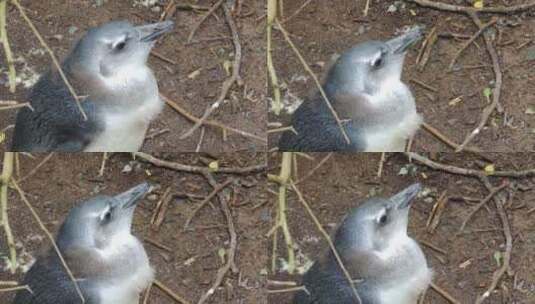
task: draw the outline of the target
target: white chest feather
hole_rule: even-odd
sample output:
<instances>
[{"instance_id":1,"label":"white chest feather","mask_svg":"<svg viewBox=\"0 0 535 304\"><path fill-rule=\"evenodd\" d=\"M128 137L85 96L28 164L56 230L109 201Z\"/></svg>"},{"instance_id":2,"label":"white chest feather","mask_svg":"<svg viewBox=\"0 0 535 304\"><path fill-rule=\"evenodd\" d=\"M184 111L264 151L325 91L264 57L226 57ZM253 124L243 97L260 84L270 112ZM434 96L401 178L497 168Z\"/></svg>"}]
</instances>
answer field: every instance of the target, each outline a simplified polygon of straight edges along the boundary
<instances>
[{"instance_id":1,"label":"white chest feather","mask_svg":"<svg viewBox=\"0 0 535 304\"><path fill-rule=\"evenodd\" d=\"M408 139L414 135L424 120L416 111L415 103L409 88L398 79L394 79L383 84L384 89L379 90L380 93L371 99L376 101L375 107L383 109L382 117L377 120L383 121L378 126L369 128L365 133L366 147L366 152L403 152Z\"/></svg>"},{"instance_id":2,"label":"white chest feather","mask_svg":"<svg viewBox=\"0 0 535 304\"><path fill-rule=\"evenodd\" d=\"M104 124L104 129L88 146L84 152L132 152L139 151L142 145L148 127L151 120L156 117L163 107L163 103L157 95L151 100L149 100L136 107L116 110L112 112L105 113L103 118Z\"/></svg>"},{"instance_id":3,"label":"white chest feather","mask_svg":"<svg viewBox=\"0 0 535 304\"><path fill-rule=\"evenodd\" d=\"M366 152L402 152L404 151L407 140L415 134L423 121L422 117L418 113L414 112L412 114L405 116L403 120L399 121L399 123L392 124L379 129L371 130L365 133L366 147Z\"/></svg>"},{"instance_id":4,"label":"white chest feather","mask_svg":"<svg viewBox=\"0 0 535 304\"><path fill-rule=\"evenodd\" d=\"M106 259L113 260L121 257L121 254L133 248L137 254L129 259L124 266L127 269L120 275L104 281L99 284L98 288L101 304L138 304L140 293L150 285L154 278L154 272L149 263L148 258L141 244L136 238L129 234L119 236L113 240L113 248L108 248L102 256Z\"/></svg>"},{"instance_id":5,"label":"white chest feather","mask_svg":"<svg viewBox=\"0 0 535 304\"><path fill-rule=\"evenodd\" d=\"M432 275L432 271L428 268L425 256L416 242L406 236L400 236L387 248L377 255L384 261L396 259L396 257L403 256L404 258L395 262L398 263L404 263L404 265L398 265L395 267L399 274L391 273L384 278L385 282L381 285L379 297L380 303L385 304L397 303L400 304L417 304L418 297L427 289L431 281Z\"/></svg>"},{"instance_id":6,"label":"white chest feather","mask_svg":"<svg viewBox=\"0 0 535 304\"><path fill-rule=\"evenodd\" d=\"M407 280L399 280L387 288L381 290L380 297L380 303L389 304L393 303L402 304L417 304L418 297L427 289L431 281L432 273L427 267L421 269L419 272L415 273Z\"/></svg>"}]
</instances>

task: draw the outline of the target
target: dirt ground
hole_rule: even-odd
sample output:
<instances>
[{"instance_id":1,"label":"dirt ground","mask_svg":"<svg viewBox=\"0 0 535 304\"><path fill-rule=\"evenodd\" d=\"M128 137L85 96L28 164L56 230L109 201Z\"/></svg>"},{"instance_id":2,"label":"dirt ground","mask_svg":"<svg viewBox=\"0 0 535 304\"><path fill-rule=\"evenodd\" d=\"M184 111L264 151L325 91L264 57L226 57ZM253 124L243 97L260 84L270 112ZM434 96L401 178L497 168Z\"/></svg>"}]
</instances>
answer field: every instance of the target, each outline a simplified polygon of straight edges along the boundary
<instances>
[{"instance_id":1,"label":"dirt ground","mask_svg":"<svg viewBox=\"0 0 535 304\"><path fill-rule=\"evenodd\" d=\"M425 121L440 131L456 143L461 143L479 123L482 110L488 105L482 91L488 87L492 88L495 77L491 61L481 36L461 54L453 71L448 71L448 67L455 54L465 42L467 38L446 38L449 33L471 36L478 30L472 21L463 15L423 8L405 1L371 1L368 17L363 17L362 7L356 9L354 0L331 0L327 6L324 1L312 1L297 15L284 24L294 43L317 75L322 75L332 55L342 53L357 43L368 40L385 40L393 36L399 29L416 24L424 25L427 31L436 26L439 37L431 53L429 61L421 72L415 67L415 60L422 45L421 41L408 52L402 77L415 95L417 109L423 116ZM503 73L503 82L501 102L505 111L500 114L495 112L491 117L487 126L470 144L484 151L532 151L535 147L533 105L535 94L535 71L531 67L535 58L535 50L533 29L535 25L534 10L513 15L499 15L497 25L492 29ZM273 48L274 64L283 87L282 95L287 108L292 108L316 90L313 80L305 70L279 31L273 30ZM415 137L413 151L449 151L451 150L424 130L420 130ZM284 1L284 13L285 18L293 15L303 4L305 0L293 1ZM288 125L290 121L287 114L277 117L272 112L268 120ZM485 6L512 5L524 2L514 0L505 2L499 1L484 1ZM462 5L470 5L470 1L445 0L440 2ZM279 134L275 133L270 137L270 146L277 146ZM412 78L434 88L429 90L411 80ZM490 20L490 16L481 16L483 24Z\"/></svg>"},{"instance_id":2,"label":"dirt ground","mask_svg":"<svg viewBox=\"0 0 535 304\"><path fill-rule=\"evenodd\" d=\"M99 194L117 194L145 180L157 186L156 190L139 203L134 218L133 233L142 240L158 279L193 304L210 288L218 270L223 263L218 251L223 248L228 249L229 236L226 222L217 199L213 199L213 209L206 205L191 222L192 231L183 231L186 219L202 199L213 190L202 176L160 168L141 161L133 161L129 154L113 154L108 162L103 177L99 176L102 154L87 154L79 155L55 155L33 175L20 184L47 228L55 234L70 208L78 201ZM215 178L221 183L229 178L236 178L235 184L229 186L231 199L229 203L238 238L236 261L239 273L228 273L221 286L207 303L267 303L263 288L265 277L260 271L265 267L267 247L263 241L263 235L271 224L261 215L267 212L265 185L265 172L246 175L234 175L216 174ZM9 194L9 213L21 263L28 263L44 248L48 248L49 243L14 189ZM220 155L219 160L220 167L245 167L265 162L264 154L245 153L238 155ZM159 230L152 229L150 222L156 205L168 186L177 196L170 203L165 218ZM6 244L3 229L0 240L0 281L20 280L22 275L20 268L16 275L10 275L5 268ZM159 157L189 165L205 165L206 156L191 154L166 154ZM36 155L35 160L21 155L21 176L27 175L46 155ZM177 303L153 286L148 303L169 304ZM0 293L0 303L9 303L14 293ZM153 241L168 246L168 250L154 246ZM123 172L128 165L131 169L130 173ZM192 195L195 199L186 199L185 194ZM75 162L78 169L72 170Z\"/></svg>"},{"instance_id":3,"label":"dirt ground","mask_svg":"<svg viewBox=\"0 0 535 304\"><path fill-rule=\"evenodd\" d=\"M476 213L468 223L463 233L459 234L459 227L473 206L489 194L478 179L435 171L416 163L410 163L402 154L387 154L381 178L377 177L380 154L362 154L357 155L335 154L311 176L300 183L298 187L323 226L331 234L344 215L365 198L373 194L388 197L417 181L421 182L424 194L414 200L409 217L409 236L432 245L443 253L421 244L429 265L434 271L433 282L445 290L461 303L474 303L475 299L487 289L492 279L492 274L498 267L495 252L504 252L504 233L494 203ZM508 303L535 303L535 225L533 219L533 211L535 207L535 177L512 180L522 189L515 191L511 202L505 206L511 228L513 240L511 264L512 276L506 274L493 294L484 302L489 304ZM288 196L288 215L290 231L298 249L296 255L300 260L299 268L308 260L314 260L329 247L295 195L291 192ZM533 168L535 154L486 154L487 161L465 154L444 153L436 155L434 160L441 163L481 170L482 166L493 163L496 170L516 170ZM439 224L434 234L427 232L426 223L432 208L443 191L447 191L448 200ZM281 259L286 258L286 251L280 245L278 249L278 270L270 275L270 279L274 280L299 282L300 275L291 276L281 270ZM326 154L313 154L314 161L298 157L298 178L303 178ZM424 303L443 304L450 303L432 290L428 290ZM269 303L291 303L292 293L270 295ZM280 161L278 154L272 154L269 160L270 173L278 174ZM499 186L504 179L492 177L491 181L494 186ZM276 184L269 184L268 189L277 190ZM272 195L270 199L276 207L276 196ZM279 245L285 242L279 238Z\"/></svg>"},{"instance_id":4,"label":"dirt ground","mask_svg":"<svg viewBox=\"0 0 535 304\"><path fill-rule=\"evenodd\" d=\"M228 76L223 62L233 60L234 48L231 40L206 41L207 38L231 36L221 10L216 11L217 18L210 17L199 29L193 41L206 39L190 45L186 45L188 35L206 11L179 10L169 19L175 22L175 30L161 39L153 50L177 63L169 63L153 56L149 57L149 65L153 70L158 81L160 92L172 99L189 112L198 117L217 99L223 82ZM75 1L55 0L51 6L49 1L20 1L27 13L58 58L64 58L69 50L88 28L113 20L127 20L135 24L157 22L169 1L143 1L139 0L117 1L98 0L92 1ZM265 138L266 117L265 94L266 73L257 66L265 66L265 49L261 31L263 23L257 19L262 13L263 3L258 1L244 3L240 16L235 16L242 48L242 65L240 74L245 82L242 87L235 86L229 91L228 101L214 112L210 119ZM8 4L7 28L10 42L15 59L17 72L23 83L18 85L16 94L10 94L7 88L7 68L3 51L0 57L0 100L11 100L24 101L32 83L37 80L37 75L45 72L52 62L16 9ZM168 129L169 131L145 141L142 151L166 151L195 152L201 133L200 129L183 141L178 138L193 125L167 105L163 112L152 122L147 135ZM220 130L207 126L200 151L211 151L215 152L243 150L262 151L267 143L230 133L225 142ZM15 123L16 110L0 111L0 131ZM194 2L199 6L209 7L217 1L203 0ZM8 128L6 140L0 144L0 148L11 142L12 128ZM189 1L174 1L178 4L185 4ZM141 3L156 3L148 6Z\"/></svg>"}]
</instances>

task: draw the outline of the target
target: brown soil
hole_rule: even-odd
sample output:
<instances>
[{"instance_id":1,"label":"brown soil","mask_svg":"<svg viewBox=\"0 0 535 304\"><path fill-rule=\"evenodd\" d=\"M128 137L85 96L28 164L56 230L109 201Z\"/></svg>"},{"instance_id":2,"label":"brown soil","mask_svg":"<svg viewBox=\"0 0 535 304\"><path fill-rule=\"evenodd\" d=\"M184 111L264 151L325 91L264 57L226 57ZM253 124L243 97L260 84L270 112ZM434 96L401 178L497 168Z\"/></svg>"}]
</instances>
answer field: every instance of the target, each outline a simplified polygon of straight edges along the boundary
<instances>
[{"instance_id":1,"label":"brown soil","mask_svg":"<svg viewBox=\"0 0 535 304\"><path fill-rule=\"evenodd\" d=\"M291 34L293 41L317 75L324 74L326 64L334 53L340 54L357 43L368 40L384 40L393 36L399 28L416 24L424 25L428 31L436 25L438 34L454 33L472 36L477 30L472 21L466 16L424 8L402 1L371 1L368 18L362 16L361 7L356 11L354 0L331 0L328 5L321 1L312 1L297 15L283 25ZM416 69L415 62L421 43L417 44L407 55L402 78L411 88L415 95L417 107L426 122L438 129L455 142L460 143L479 123L481 113L487 102L482 92L487 87L492 87L494 76L492 63L481 37L464 51L457 62L458 70L451 72L447 71L450 61L466 39L439 38L423 71ZM532 30L535 26L533 11L509 16L500 15L495 31L497 48L504 73L501 101L505 110L503 114L493 113L486 128L470 143L484 151L532 151L535 146L533 131L535 116L526 113L535 96L535 73L532 68L535 49ZM302 99L316 90L314 82L302 67L280 32L274 30L274 63L280 79L288 88L282 91L283 98L292 102L296 99L287 94ZM413 151L447 151L451 149L421 129L415 137ZM284 1L284 16L291 16L305 1ZM276 116L272 113L269 121L289 124L287 115ZM416 79L436 88L437 92L431 91L409 80ZM270 146L277 145L279 134L270 137ZM504 5L496 1L485 1L486 6ZM451 106L450 101L460 96L463 101ZM392 13L387 12L392 4L398 9ZM506 5L518 4L523 1L512 1ZM487 22L490 18L482 15L482 21ZM464 6L467 1L456 1ZM468 68L481 65L485 67ZM358 5L365 5L363 0Z\"/></svg>"},{"instance_id":2,"label":"brown soil","mask_svg":"<svg viewBox=\"0 0 535 304\"><path fill-rule=\"evenodd\" d=\"M163 38L155 47L155 51L176 62L176 66L152 56L148 63L155 73L161 92L172 99L195 116L200 117L204 112L218 97L222 83L228 77L224 67L224 61L233 61L234 48L230 40L223 40L186 45L187 38L194 26L206 12L178 10L171 19L175 22L175 30ZM74 43L88 28L113 20L128 20L135 24L157 22L166 3L158 5L160 12L155 12L145 6L133 6L134 1L106 1L100 6L95 5L96 1L68 1L60 0L51 5L48 1L21 1L30 17L58 58L64 58ZM216 110L210 118L229 126L261 136L265 136L266 115L265 110L265 88L266 74L257 68L264 65L264 42L258 30L263 23L257 20L263 9L262 2L245 3L241 15L236 17L243 52L241 74L244 81L244 87L233 86L228 95L229 101ZM142 151L194 151L200 138L200 129L187 139L179 140L180 135L190 128L193 124L168 106L149 127L148 135L167 128L171 131L145 141ZM32 49L42 48L16 9L9 5L7 31L15 58L23 56L30 67L40 74L52 64L48 54L31 54ZM220 130L208 127L200 151L264 150L265 143L235 134L230 134L225 142ZM231 35L220 8L216 13L218 18L210 17L199 29L193 40ZM5 85L7 77L3 72L0 78L0 100L13 100L24 101L28 91L21 85L17 86L17 94L10 94ZM0 111L0 130L14 123L16 110ZM216 1L202 0L195 4L206 7L210 6ZM7 134L7 139L0 147L4 146L11 141L11 129ZM73 35L68 32L70 26L75 26L79 29ZM2 50L0 67L6 67L4 54ZM192 79L187 76L200 69L199 75ZM19 63L15 66L20 75L23 65Z\"/></svg>"},{"instance_id":3,"label":"brown soil","mask_svg":"<svg viewBox=\"0 0 535 304\"><path fill-rule=\"evenodd\" d=\"M180 196L171 201L164 221L159 230L151 229L150 221L155 207L164 191L170 186L172 193L185 193L206 196L213 190L202 176L159 168L134 160L127 154L113 154L108 163L103 177L98 176L102 156L98 154L70 155L63 154L54 156L32 176L20 184L47 228L54 234L69 210L77 201L93 196L98 192L104 194L115 194L144 181L157 185L156 196L143 199L136 211L133 230L135 235L142 239L148 238L169 247L170 251L159 248L144 240L144 244L158 279L189 301L194 304L212 285L218 269L223 263L217 251L228 248L229 237L226 223L217 199L213 199L213 208L207 206L199 212L191 223L192 231L184 231L183 227L186 219L201 200L191 201ZM263 181L265 173L235 176L215 174L218 183L232 177L237 179L231 199L230 206L238 237L238 249L235 261L240 273L229 273L208 303L265 303L265 296L262 290L265 277L259 272L265 266L267 249L263 241L263 235L269 228L269 223L261 217L266 207L254 208L267 200ZM37 256L42 248L49 248L49 243L15 190L9 192L9 214L20 257L24 251L33 256ZM257 164L266 161L262 154L243 154L239 156L223 155L219 158L220 167L239 167ZM23 275L19 270L14 276L4 269L7 251L3 230L0 242L0 281L20 280ZM165 154L166 159L190 165L202 165L201 156L192 154ZM36 155L35 161L21 155L21 175L25 175L41 161L45 155ZM152 287L149 303L176 303L157 288ZM0 303L10 303L14 293L0 293ZM130 173L122 173L123 168L130 163L133 169ZM73 170L74 163L77 169Z\"/></svg>"},{"instance_id":4,"label":"brown soil","mask_svg":"<svg viewBox=\"0 0 535 304\"><path fill-rule=\"evenodd\" d=\"M464 202L461 197L483 199L488 193L477 179L432 170L417 164L410 164L402 154L388 155L381 178L376 178L380 154L345 155L341 154L332 157L310 177L298 186L325 229L330 233L348 211L372 193L387 197L399 191L410 184L417 181L432 192L426 197L419 197L414 201L410 215L409 235L417 240L425 241L444 251L445 255L422 244L427 260L434 271L434 283L443 288L461 303L474 303L476 297L487 289L492 279L492 274L498 267L494 255L497 251L503 253L505 241L501 223L493 203L482 209L470 220L462 234L457 234L461 224L476 202ZM535 262L533 253L535 249L535 226L531 215L526 212L535 208L534 177L512 180L523 188L514 192L513 201L505 207L513 235L513 245L511 266L514 276L505 275L497 289L485 303L535 303ZM288 207L289 228L299 253L313 260L328 249L327 244L295 195L290 193ZM514 170L532 168L535 156L528 154L487 154L488 158L495 164L496 170ZM434 234L427 232L426 223L435 202L444 190L450 198ZM481 159L451 153L438 155L435 161L467 168L481 169ZM299 177L305 176L325 155L314 154L315 161L298 158ZM430 289L424 303L443 304L450 303ZM270 279L299 281L299 275L289 275L280 271L280 263L276 274L271 274ZM271 295L269 303L291 303L292 293ZM271 172L278 174L280 157L273 156L269 158ZM280 245L277 252L279 258L286 258L286 250ZM400 168L407 168L410 174L399 176ZM494 178L490 181L497 187L503 179ZM275 190L275 184L268 187ZM486 232L479 232L483 229L491 230ZM273 206L277 205L272 196ZM284 242L279 238L279 244Z\"/></svg>"}]
</instances>

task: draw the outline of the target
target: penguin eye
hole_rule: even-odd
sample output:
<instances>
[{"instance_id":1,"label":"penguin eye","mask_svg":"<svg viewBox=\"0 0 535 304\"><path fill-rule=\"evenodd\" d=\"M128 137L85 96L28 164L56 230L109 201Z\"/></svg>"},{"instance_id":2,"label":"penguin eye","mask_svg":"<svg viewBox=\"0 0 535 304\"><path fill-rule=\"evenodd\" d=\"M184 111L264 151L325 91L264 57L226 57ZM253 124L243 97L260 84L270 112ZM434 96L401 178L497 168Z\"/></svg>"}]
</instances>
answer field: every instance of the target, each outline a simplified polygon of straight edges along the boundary
<instances>
[{"instance_id":1,"label":"penguin eye","mask_svg":"<svg viewBox=\"0 0 535 304\"><path fill-rule=\"evenodd\" d=\"M101 214L100 218L101 222L106 223L110 221L112 217L112 208L108 208L103 214Z\"/></svg>"},{"instance_id":2,"label":"penguin eye","mask_svg":"<svg viewBox=\"0 0 535 304\"><path fill-rule=\"evenodd\" d=\"M382 57L379 57L372 62L372 66L375 68L378 68L382 66L383 62L383 61Z\"/></svg>"},{"instance_id":3,"label":"penguin eye","mask_svg":"<svg viewBox=\"0 0 535 304\"><path fill-rule=\"evenodd\" d=\"M126 45L126 41L122 41L114 45L114 50L119 51L123 50Z\"/></svg>"},{"instance_id":4,"label":"penguin eye","mask_svg":"<svg viewBox=\"0 0 535 304\"><path fill-rule=\"evenodd\" d=\"M378 223L381 225L387 224L385 223L388 221L388 217L387 214L383 214L378 220Z\"/></svg>"}]
</instances>

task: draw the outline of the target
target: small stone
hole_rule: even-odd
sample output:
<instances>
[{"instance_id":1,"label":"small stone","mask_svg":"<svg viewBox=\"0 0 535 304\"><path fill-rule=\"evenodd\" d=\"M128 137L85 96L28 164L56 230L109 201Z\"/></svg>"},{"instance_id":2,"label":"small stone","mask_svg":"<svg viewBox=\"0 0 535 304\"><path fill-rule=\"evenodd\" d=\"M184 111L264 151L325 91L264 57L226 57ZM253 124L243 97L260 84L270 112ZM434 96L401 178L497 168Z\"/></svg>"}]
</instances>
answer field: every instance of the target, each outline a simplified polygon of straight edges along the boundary
<instances>
[{"instance_id":1,"label":"small stone","mask_svg":"<svg viewBox=\"0 0 535 304\"><path fill-rule=\"evenodd\" d=\"M78 27L74 26L69 26L68 31L69 34L72 35L77 31L78 31Z\"/></svg>"},{"instance_id":2,"label":"small stone","mask_svg":"<svg viewBox=\"0 0 535 304\"><path fill-rule=\"evenodd\" d=\"M387 12L390 13L394 13L398 10L397 9L396 5L392 4L388 7Z\"/></svg>"},{"instance_id":3,"label":"small stone","mask_svg":"<svg viewBox=\"0 0 535 304\"><path fill-rule=\"evenodd\" d=\"M129 164L128 164L124 166L121 172L127 174L125 173L130 173L132 170L132 166Z\"/></svg>"},{"instance_id":4,"label":"small stone","mask_svg":"<svg viewBox=\"0 0 535 304\"><path fill-rule=\"evenodd\" d=\"M158 195L156 194L151 194L147 196L147 199L150 201L154 201L158 200Z\"/></svg>"}]
</instances>

